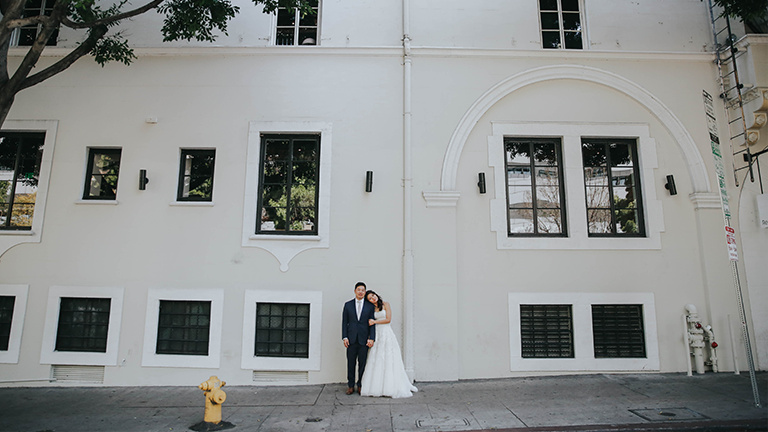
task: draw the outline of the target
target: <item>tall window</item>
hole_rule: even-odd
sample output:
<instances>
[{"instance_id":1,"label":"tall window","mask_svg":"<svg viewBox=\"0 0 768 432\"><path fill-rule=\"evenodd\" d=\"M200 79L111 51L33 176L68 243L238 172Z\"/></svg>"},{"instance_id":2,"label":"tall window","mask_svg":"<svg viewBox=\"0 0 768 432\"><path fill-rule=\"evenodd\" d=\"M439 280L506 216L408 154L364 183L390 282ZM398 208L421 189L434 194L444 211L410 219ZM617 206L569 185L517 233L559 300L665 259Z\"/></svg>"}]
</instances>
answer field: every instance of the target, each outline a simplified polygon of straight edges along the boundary
<instances>
[{"instance_id":1,"label":"tall window","mask_svg":"<svg viewBox=\"0 0 768 432\"><path fill-rule=\"evenodd\" d=\"M96 298L62 297L60 301L60 306L55 349L57 351L96 352L106 353L107 348L107 340L111 302L111 298Z\"/></svg>"},{"instance_id":2,"label":"tall window","mask_svg":"<svg viewBox=\"0 0 768 432\"><path fill-rule=\"evenodd\" d=\"M646 358L645 333L643 318L643 306L639 304L620 304L614 305L604 304L592 305L592 321L595 358Z\"/></svg>"},{"instance_id":3,"label":"tall window","mask_svg":"<svg viewBox=\"0 0 768 432\"><path fill-rule=\"evenodd\" d=\"M566 236L563 182L561 144L559 139L505 138L505 149L508 215L508 235Z\"/></svg>"},{"instance_id":4,"label":"tall window","mask_svg":"<svg viewBox=\"0 0 768 432\"><path fill-rule=\"evenodd\" d=\"M257 303L255 350L254 355L266 357L288 357L309 358L309 328L310 304L268 303Z\"/></svg>"},{"instance_id":5,"label":"tall window","mask_svg":"<svg viewBox=\"0 0 768 432\"><path fill-rule=\"evenodd\" d=\"M50 16L53 10L55 0L27 0L22 13L22 18L41 16ZM42 28L42 24L32 24L22 27L17 30L18 39L16 44L19 46L32 46ZM45 44L49 46L56 46L58 35L59 30L57 28Z\"/></svg>"},{"instance_id":6,"label":"tall window","mask_svg":"<svg viewBox=\"0 0 768 432\"><path fill-rule=\"evenodd\" d=\"M181 156L177 201L212 201L212 200L215 154L215 150L196 150L182 149Z\"/></svg>"},{"instance_id":7,"label":"tall window","mask_svg":"<svg viewBox=\"0 0 768 432\"><path fill-rule=\"evenodd\" d=\"M0 296L0 351L8 351L9 347L10 333L16 296Z\"/></svg>"},{"instance_id":8,"label":"tall window","mask_svg":"<svg viewBox=\"0 0 768 432\"><path fill-rule=\"evenodd\" d=\"M320 135L263 135L261 146L262 159L260 172L258 214L256 230L256 234L317 234L318 183L319 175Z\"/></svg>"},{"instance_id":9,"label":"tall window","mask_svg":"<svg viewBox=\"0 0 768 432\"><path fill-rule=\"evenodd\" d=\"M89 150L87 170L83 199L104 200L115 200L118 180L121 154L121 149L103 149L91 148Z\"/></svg>"},{"instance_id":10,"label":"tall window","mask_svg":"<svg viewBox=\"0 0 768 432\"><path fill-rule=\"evenodd\" d=\"M306 12L302 11L298 8L294 9L283 7L279 7L277 13L277 22L275 42L276 45L318 45L319 0L309 0L313 12Z\"/></svg>"},{"instance_id":11,"label":"tall window","mask_svg":"<svg viewBox=\"0 0 768 432\"><path fill-rule=\"evenodd\" d=\"M579 7L579 0L539 0L540 19L543 49L583 49L582 36L582 22Z\"/></svg>"},{"instance_id":12,"label":"tall window","mask_svg":"<svg viewBox=\"0 0 768 432\"><path fill-rule=\"evenodd\" d=\"M522 358L574 358L572 305L538 305L520 304Z\"/></svg>"},{"instance_id":13,"label":"tall window","mask_svg":"<svg viewBox=\"0 0 768 432\"><path fill-rule=\"evenodd\" d=\"M37 193L45 133L1 133L0 138L0 230L31 230Z\"/></svg>"},{"instance_id":14,"label":"tall window","mask_svg":"<svg viewBox=\"0 0 768 432\"><path fill-rule=\"evenodd\" d=\"M211 307L211 301L179 301L161 300L159 307L158 334L156 348L156 354L199 355L208 356Z\"/></svg>"},{"instance_id":15,"label":"tall window","mask_svg":"<svg viewBox=\"0 0 768 432\"><path fill-rule=\"evenodd\" d=\"M582 138L582 152L586 198L588 229L589 236L630 236L641 237L645 235L636 142L631 139L598 139Z\"/></svg>"}]
</instances>

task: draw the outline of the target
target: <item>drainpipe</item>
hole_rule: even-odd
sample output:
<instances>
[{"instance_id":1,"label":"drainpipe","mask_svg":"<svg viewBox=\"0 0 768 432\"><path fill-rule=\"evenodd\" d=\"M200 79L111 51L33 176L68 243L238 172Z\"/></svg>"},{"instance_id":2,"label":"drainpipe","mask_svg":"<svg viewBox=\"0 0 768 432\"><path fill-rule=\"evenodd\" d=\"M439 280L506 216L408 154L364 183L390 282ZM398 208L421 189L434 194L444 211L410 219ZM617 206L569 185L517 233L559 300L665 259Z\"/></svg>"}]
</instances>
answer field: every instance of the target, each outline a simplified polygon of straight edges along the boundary
<instances>
[{"instance_id":1,"label":"drainpipe","mask_svg":"<svg viewBox=\"0 0 768 432\"><path fill-rule=\"evenodd\" d=\"M414 295L413 290L414 280L412 240L412 195L411 120L411 82L410 31L410 0L404 0L402 5L403 33L403 133L403 268L403 296L404 312L403 317L404 329L403 345L405 370L412 381L414 377Z\"/></svg>"}]
</instances>

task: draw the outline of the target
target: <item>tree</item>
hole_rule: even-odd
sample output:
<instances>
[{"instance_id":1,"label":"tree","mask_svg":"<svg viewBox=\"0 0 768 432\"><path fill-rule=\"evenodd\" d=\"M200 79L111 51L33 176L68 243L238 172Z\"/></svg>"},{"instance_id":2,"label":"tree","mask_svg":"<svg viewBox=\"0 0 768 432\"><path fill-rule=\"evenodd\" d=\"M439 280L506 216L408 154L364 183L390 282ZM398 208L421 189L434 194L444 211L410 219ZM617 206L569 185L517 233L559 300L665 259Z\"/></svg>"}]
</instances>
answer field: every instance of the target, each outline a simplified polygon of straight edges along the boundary
<instances>
[{"instance_id":1,"label":"tree","mask_svg":"<svg viewBox=\"0 0 768 432\"><path fill-rule=\"evenodd\" d=\"M239 8L227 0L152 0L135 9L126 9L129 0L56 0L50 12L43 15L25 17L23 13L28 0L0 0L0 82L0 127L4 122L16 96L20 91L38 84L62 72L83 56L90 54L102 66L111 61L118 61L128 65L136 56L121 33L109 30L128 19L155 10L165 16L162 31L163 41L190 40L214 42L217 31L226 35L228 22L239 12ZM83 41L58 61L39 71L32 73L48 41L57 34L61 26L85 32ZM39 29L35 38L18 67L13 71L9 71L8 54L14 30L35 24ZM263 5L263 13L273 13L280 7L299 10L304 14L314 13L309 0L252 0L255 5Z\"/></svg>"},{"instance_id":2,"label":"tree","mask_svg":"<svg viewBox=\"0 0 768 432\"><path fill-rule=\"evenodd\" d=\"M745 22L768 18L768 0L714 0L715 4L723 8L724 12L729 16L739 18Z\"/></svg>"}]
</instances>

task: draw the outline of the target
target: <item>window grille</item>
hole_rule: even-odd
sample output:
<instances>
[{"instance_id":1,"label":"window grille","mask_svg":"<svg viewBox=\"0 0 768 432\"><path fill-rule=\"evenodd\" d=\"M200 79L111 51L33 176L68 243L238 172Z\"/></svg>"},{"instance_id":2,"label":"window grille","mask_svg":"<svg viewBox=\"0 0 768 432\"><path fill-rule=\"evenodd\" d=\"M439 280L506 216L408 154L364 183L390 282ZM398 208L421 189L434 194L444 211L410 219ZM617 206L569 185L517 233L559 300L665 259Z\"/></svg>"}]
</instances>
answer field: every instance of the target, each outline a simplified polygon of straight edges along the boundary
<instances>
[{"instance_id":1,"label":"window grille","mask_svg":"<svg viewBox=\"0 0 768 432\"><path fill-rule=\"evenodd\" d=\"M215 150L196 150L182 149L179 176L179 181L177 199L179 201L212 201L215 157Z\"/></svg>"},{"instance_id":2,"label":"window grille","mask_svg":"<svg viewBox=\"0 0 768 432\"><path fill-rule=\"evenodd\" d=\"M91 352L106 352L111 302L111 298L101 298L61 297L55 351Z\"/></svg>"},{"instance_id":3,"label":"window grille","mask_svg":"<svg viewBox=\"0 0 768 432\"><path fill-rule=\"evenodd\" d=\"M179 301L161 300L159 307L158 332L156 350L157 354L197 355L208 356L211 301Z\"/></svg>"},{"instance_id":4,"label":"window grille","mask_svg":"<svg viewBox=\"0 0 768 432\"><path fill-rule=\"evenodd\" d=\"M563 184L561 144L559 139L512 138L507 136L504 141L506 168L508 216L508 235L566 236L565 199Z\"/></svg>"},{"instance_id":5,"label":"window grille","mask_svg":"<svg viewBox=\"0 0 768 432\"><path fill-rule=\"evenodd\" d=\"M31 230L38 187L38 183L45 135L44 133L1 133L0 138L0 230Z\"/></svg>"},{"instance_id":6,"label":"window grille","mask_svg":"<svg viewBox=\"0 0 768 432\"><path fill-rule=\"evenodd\" d=\"M574 358L573 340L572 305L520 305L522 358Z\"/></svg>"},{"instance_id":7,"label":"window grille","mask_svg":"<svg viewBox=\"0 0 768 432\"><path fill-rule=\"evenodd\" d=\"M115 200L117 188L121 155L121 149L101 149L91 148L89 153L86 180L83 199L104 200Z\"/></svg>"},{"instance_id":8,"label":"window grille","mask_svg":"<svg viewBox=\"0 0 768 432\"><path fill-rule=\"evenodd\" d=\"M317 234L317 222L320 144L320 135L263 135L261 147L261 165L256 234Z\"/></svg>"},{"instance_id":9,"label":"window grille","mask_svg":"<svg viewBox=\"0 0 768 432\"><path fill-rule=\"evenodd\" d=\"M614 236L641 237L645 236L645 231L636 141L632 139L598 139L582 138L582 152L586 199L588 230L588 236Z\"/></svg>"},{"instance_id":10,"label":"window grille","mask_svg":"<svg viewBox=\"0 0 768 432\"><path fill-rule=\"evenodd\" d=\"M318 45L318 26L320 9L318 0L310 0L309 2L313 12L303 12L298 8L294 8L279 7L277 13L277 25L276 30L275 45Z\"/></svg>"},{"instance_id":11,"label":"window grille","mask_svg":"<svg viewBox=\"0 0 768 432\"><path fill-rule=\"evenodd\" d=\"M642 305L624 305L592 305L592 314L594 349L595 358L646 358L645 336L644 332L643 311Z\"/></svg>"},{"instance_id":12,"label":"window grille","mask_svg":"<svg viewBox=\"0 0 768 432\"><path fill-rule=\"evenodd\" d=\"M0 351L7 351L9 346L10 333L15 302L15 296L0 296Z\"/></svg>"},{"instance_id":13,"label":"window grille","mask_svg":"<svg viewBox=\"0 0 768 432\"><path fill-rule=\"evenodd\" d=\"M253 355L264 357L286 357L309 358L309 326L310 304L270 303L257 303L255 351Z\"/></svg>"}]
</instances>

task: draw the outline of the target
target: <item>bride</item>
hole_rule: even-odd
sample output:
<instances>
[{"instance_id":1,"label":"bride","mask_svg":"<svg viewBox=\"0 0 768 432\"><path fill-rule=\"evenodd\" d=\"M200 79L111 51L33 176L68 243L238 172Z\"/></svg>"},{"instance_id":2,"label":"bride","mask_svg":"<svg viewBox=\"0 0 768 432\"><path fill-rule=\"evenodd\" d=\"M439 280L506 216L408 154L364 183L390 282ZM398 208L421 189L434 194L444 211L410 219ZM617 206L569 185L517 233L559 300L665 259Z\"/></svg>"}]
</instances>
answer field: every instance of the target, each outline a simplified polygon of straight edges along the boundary
<instances>
[{"instance_id":1,"label":"bride","mask_svg":"<svg viewBox=\"0 0 768 432\"><path fill-rule=\"evenodd\" d=\"M376 325L376 340L373 346L369 351L366 365L361 384L361 396L386 396L394 398L403 398L412 396L412 392L416 392L417 388L412 385L405 371L398 342L390 326L391 318L391 309L389 303L384 301L374 291L368 290L364 298L375 306L375 319L369 320L369 325Z\"/></svg>"}]
</instances>

